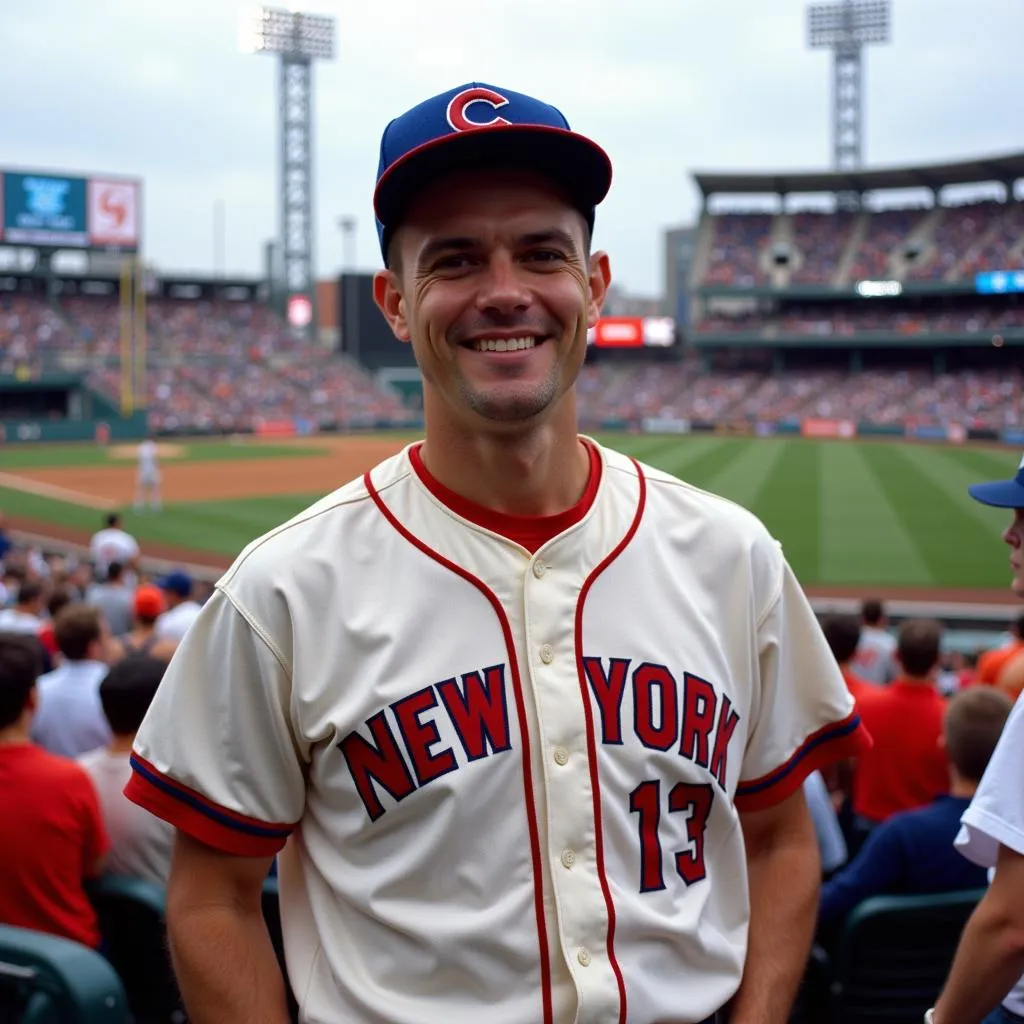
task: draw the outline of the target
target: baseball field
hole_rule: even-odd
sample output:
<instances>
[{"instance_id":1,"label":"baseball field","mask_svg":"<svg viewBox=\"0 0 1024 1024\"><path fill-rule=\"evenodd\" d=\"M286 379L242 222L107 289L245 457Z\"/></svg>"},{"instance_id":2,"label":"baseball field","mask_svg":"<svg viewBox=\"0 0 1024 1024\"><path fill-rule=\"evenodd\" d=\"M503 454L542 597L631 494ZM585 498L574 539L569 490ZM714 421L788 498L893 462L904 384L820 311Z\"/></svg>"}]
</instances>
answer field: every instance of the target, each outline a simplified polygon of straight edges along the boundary
<instances>
[{"instance_id":1,"label":"baseball field","mask_svg":"<svg viewBox=\"0 0 1024 1024\"><path fill-rule=\"evenodd\" d=\"M742 504L757 513L777 537L807 589L818 594L853 595L869 590L882 596L1006 602L1008 578L1007 550L998 540L1007 516L974 503L965 492L969 482L1013 475L1019 454L1006 449L883 442L703 436L615 436L601 440L646 462ZM151 555L191 564L222 568L250 540L404 445L409 437L386 435L314 438L268 442L253 439L193 440L161 444L164 507L160 513L131 511L135 470L133 446L68 445L0 449L0 506L11 526L51 537L83 542L99 527L104 511L124 509L126 527Z\"/></svg>"}]
</instances>

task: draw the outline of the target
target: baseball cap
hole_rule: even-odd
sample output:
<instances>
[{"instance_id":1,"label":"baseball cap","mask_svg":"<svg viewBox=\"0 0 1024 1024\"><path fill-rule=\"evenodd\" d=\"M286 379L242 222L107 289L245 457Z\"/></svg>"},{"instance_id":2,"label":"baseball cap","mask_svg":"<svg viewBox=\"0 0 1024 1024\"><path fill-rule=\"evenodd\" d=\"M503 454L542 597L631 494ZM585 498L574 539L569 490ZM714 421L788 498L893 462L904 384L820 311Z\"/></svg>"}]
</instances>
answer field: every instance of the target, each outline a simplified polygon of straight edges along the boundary
<instances>
[{"instance_id":1,"label":"baseball cap","mask_svg":"<svg viewBox=\"0 0 1024 1024\"><path fill-rule=\"evenodd\" d=\"M154 585L142 585L136 589L134 599L134 611L136 616L143 616L149 618L156 618L166 610L166 602L162 591Z\"/></svg>"},{"instance_id":2,"label":"baseball cap","mask_svg":"<svg viewBox=\"0 0 1024 1024\"><path fill-rule=\"evenodd\" d=\"M161 578L157 584L161 590L170 592L182 597L188 597L191 593L193 584L190 576L185 572L178 570L170 573Z\"/></svg>"},{"instance_id":3,"label":"baseball cap","mask_svg":"<svg viewBox=\"0 0 1024 1024\"><path fill-rule=\"evenodd\" d=\"M390 122L382 133L374 206L382 254L385 258L389 239L416 192L441 174L473 166L517 167L539 171L553 179L562 187L593 229L595 210L610 188L612 173L611 162L604 150L590 139L572 131L564 115L552 105L521 93L474 81L425 100Z\"/></svg>"},{"instance_id":4,"label":"baseball cap","mask_svg":"<svg viewBox=\"0 0 1024 1024\"><path fill-rule=\"evenodd\" d=\"M976 500L987 505L1003 508L1024 508L1024 456L1018 465L1018 472L1012 479L982 483L973 485L968 488L968 493Z\"/></svg>"}]
</instances>

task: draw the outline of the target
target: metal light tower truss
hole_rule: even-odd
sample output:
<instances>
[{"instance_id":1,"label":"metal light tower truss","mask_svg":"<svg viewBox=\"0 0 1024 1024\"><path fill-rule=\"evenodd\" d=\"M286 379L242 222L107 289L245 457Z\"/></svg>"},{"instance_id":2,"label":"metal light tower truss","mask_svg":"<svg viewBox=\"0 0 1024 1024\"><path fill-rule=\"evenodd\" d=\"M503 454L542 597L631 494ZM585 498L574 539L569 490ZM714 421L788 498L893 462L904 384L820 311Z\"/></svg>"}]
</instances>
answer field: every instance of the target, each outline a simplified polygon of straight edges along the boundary
<instances>
[{"instance_id":1,"label":"metal light tower truss","mask_svg":"<svg viewBox=\"0 0 1024 1024\"><path fill-rule=\"evenodd\" d=\"M312 64L315 59L332 59L334 52L334 19L278 8L258 7L243 22L242 48L248 51L279 54L279 137L280 237L287 315L292 326L308 330L313 321L315 304L312 107L313 103Z\"/></svg>"},{"instance_id":2,"label":"metal light tower truss","mask_svg":"<svg viewBox=\"0 0 1024 1024\"><path fill-rule=\"evenodd\" d=\"M890 0L838 0L830 3L814 4L808 8L809 43L811 48L830 48L833 52L833 156L835 169L854 169L861 166L863 153L862 138L863 113L862 74L862 49L865 44L890 42Z\"/></svg>"}]
</instances>

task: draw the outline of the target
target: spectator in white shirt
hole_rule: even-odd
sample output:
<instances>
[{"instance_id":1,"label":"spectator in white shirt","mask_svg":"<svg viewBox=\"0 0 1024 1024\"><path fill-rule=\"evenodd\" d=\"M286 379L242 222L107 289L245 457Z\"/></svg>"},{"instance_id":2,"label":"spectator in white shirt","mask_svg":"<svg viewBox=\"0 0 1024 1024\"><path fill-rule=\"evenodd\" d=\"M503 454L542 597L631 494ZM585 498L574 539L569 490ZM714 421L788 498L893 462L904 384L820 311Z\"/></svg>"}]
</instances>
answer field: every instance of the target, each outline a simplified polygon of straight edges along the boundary
<instances>
[{"instance_id":1,"label":"spectator in white shirt","mask_svg":"<svg viewBox=\"0 0 1024 1024\"><path fill-rule=\"evenodd\" d=\"M164 593L167 604L167 610L157 621L155 629L158 639L180 642L191 624L200 613L201 606L192 599L193 581L187 573L179 570L170 573L159 581L158 585Z\"/></svg>"},{"instance_id":2,"label":"spectator in white shirt","mask_svg":"<svg viewBox=\"0 0 1024 1024\"><path fill-rule=\"evenodd\" d=\"M47 595L46 586L40 582L29 580L21 583L18 590L16 607L0 610L0 632L38 636L44 624L43 614L46 607Z\"/></svg>"},{"instance_id":3,"label":"spectator in white shirt","mask_svg":"<svg viewBox=\"0 0 1024 1024\"><path fill-rule=\"evenodd\" d=\"M113 735L110 744L79 757L79 762L91 776L100 800L106 829L111 843L106 870L115 874L139 878L164 888L169 874L174 831L172 826L129 801L122 793L132 773L130 760L134 738L166 669L166 662L143 653L134 653L114 665L100 684L99 693L102 708Z\"/></svg>"},{"instance_id":4,"label":"spectator in white shirt","mask_svg":"<svg viewBox=\"0 0 1024 1024\"><path fill-rule=\"evenodd\" d=\"M854 672L863 679L876 684L883 685L892 681L896 674L895 654L897 643L896 638L886 629L887 621L882 603L877 600L866 600L862 606L862 629L859 644L851 666Z\"/></svg>"},{"instance_id":5,"label":"spectator in white shirt","mask_svg":"<svg viewBox=\"0 0 1024 1024\"><path fill-rule=\"evenodd\" d=\"M105 579L108 567L114 561L120 562L128 572L127 583L134 585L140 550L137 541L123 529L121 516L117 513L110 513L105 520L105 527L93 535L90 544L90 556L95 566L97 580Z\"/></svg>"},{"instance_id":6,"label":"spectator in white shirt","mask_svg":"<svg viewBox=\"0 0 1024 1024\"><path fill-rule=\"evenodd\" d=\"M105 581L91 585L85 596L85 602L101 610L113 636L120 637L131 631L133 619L133 588L125 584L125 569L119 561L112 561L108 567Z\"/></svg>"},{"instance_id":7,"label":"spectator in white shirt","mask_svg":"<svg viewBox=\"0 0 1024 1024\"><path fill-rule=\"evenodd\" d=\"M74 757L110 743L111 735L99 698L99 686L107 671L109 632L100 610L86 604L69 604L58 613L54 625L56 643L63 657L59 668L40 677L38 684L38 708L32 726L32 740L51 753L67 757Z\"/></svg>"}]
</instances>

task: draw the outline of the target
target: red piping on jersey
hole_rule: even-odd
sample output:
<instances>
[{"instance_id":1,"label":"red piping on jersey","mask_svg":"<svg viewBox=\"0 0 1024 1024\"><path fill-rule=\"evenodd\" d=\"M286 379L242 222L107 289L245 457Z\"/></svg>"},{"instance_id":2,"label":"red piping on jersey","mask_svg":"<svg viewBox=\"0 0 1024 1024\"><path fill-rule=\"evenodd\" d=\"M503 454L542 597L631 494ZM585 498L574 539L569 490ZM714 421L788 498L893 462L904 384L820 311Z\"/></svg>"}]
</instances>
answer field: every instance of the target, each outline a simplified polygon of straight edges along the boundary
<instances>
[{"instance_id":1,"label":"red piping on jersey","mask_svg":"<svg viewBox=\"0 0 1024 1024\"><path fill-rule=\"evenodd\" d=\"M542 866L537 818L533 797L533 786L528 725L522 694L521 678L510 625L500 601L484 582L431 548L407 529L384 504L367 471L363 479L369 495L385 518L403 538L425 554L478 589L490 603L499 621L510 661L510 667L523 748L522 754L523 774L527 819L534 873L534 899L538 933L544 1024L553 1024L553 1004L549 950L545 919Z\"/></svg>"},{"instance_id":2,"label":"red piping on jersey","mask_svg":"<svg viewBox=\"0 0 1024 1024\"><path fill-rule=\"evenodd\" d=\"M595 828L595 853L598 874L608 913L607 953L618 985L620 1000L619 1024L627 1024L627 1006L624 979L614 951L615 911L604 863L602 815L597 753L591 696L588 690L583 665L582 637L584 605L591 586L601 574L625 549L634 537L643 515L646 497L646 482L641 467L635 460L631 460L636 470L639 487L637 507L632 523L620 542L591 573L583 584L577 604L574 629L578 676L581 690L586 726L588 756L592 787Z\"/></svg>"}]
</instances>

